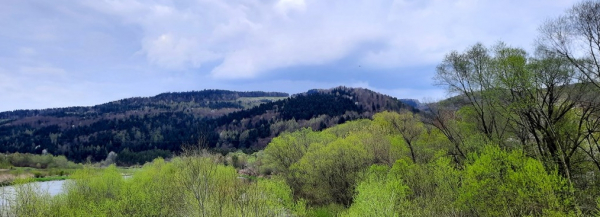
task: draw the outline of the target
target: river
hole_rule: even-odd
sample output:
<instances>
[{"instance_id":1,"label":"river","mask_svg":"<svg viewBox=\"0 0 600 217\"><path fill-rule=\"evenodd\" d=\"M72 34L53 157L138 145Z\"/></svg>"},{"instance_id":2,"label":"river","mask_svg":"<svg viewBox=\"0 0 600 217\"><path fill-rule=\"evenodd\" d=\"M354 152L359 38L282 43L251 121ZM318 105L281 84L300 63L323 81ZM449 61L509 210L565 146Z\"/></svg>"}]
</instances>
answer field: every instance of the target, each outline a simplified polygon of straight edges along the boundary
<instances>
[{"instance_id":1,"label":"river","mask_svg":"<svg viewBox=\"0 0 600 217\"><path fill-rule=\"evenodd\" d=\"M24 184L38 189L38 192L46 192L53 196L63 192L63 184L68 180L58 180L54 181L38 182ZM7 186L3 187L0 187L0 207L7 205L9 201L13 200L15 195L15 186Z\"/></svg>"},{"instance_id":2,"label":"river","mask_svg":"<svg viewBox=\"0 0 600 217\"><path fill-rule=\"evenodd\" d=\"M46 192L50 194L50 196L54 196L58 194L63 193L63 189L64 183L69 180L55 180L57 181L35 182L24 184L36 188L38 193L46 193ZM0 208L8 204L10 200L14 199L15 193L15 186L7 186L3 187L0 187ZM123 179L127 179L131 178L131 175L122 175Z\"/></svg>"}]
</instances>

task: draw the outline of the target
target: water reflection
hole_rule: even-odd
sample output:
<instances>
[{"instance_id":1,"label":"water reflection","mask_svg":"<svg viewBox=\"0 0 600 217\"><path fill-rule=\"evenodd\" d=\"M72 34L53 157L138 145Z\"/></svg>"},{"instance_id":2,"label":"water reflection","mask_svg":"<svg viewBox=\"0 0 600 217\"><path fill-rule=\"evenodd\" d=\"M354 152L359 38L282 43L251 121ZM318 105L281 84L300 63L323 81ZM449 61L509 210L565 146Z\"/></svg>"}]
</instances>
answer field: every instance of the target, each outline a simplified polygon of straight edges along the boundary
<instances>
[{"instance_id":1,"label":"water reflection","mask_svg":"<svg viewBox=\"0 0 600 217\"><path fill-rule=\"evenodd\" d=\"M36 192L40 192L47 193L53 196L63 192L63 186L66 180L55 180L57 181L37 182L24 184L37 188ZM12 200L14 200L15 194L15 186L7 186L3 187L0 187L0 206L6 206Z\"/></svg>"}]
</instances>

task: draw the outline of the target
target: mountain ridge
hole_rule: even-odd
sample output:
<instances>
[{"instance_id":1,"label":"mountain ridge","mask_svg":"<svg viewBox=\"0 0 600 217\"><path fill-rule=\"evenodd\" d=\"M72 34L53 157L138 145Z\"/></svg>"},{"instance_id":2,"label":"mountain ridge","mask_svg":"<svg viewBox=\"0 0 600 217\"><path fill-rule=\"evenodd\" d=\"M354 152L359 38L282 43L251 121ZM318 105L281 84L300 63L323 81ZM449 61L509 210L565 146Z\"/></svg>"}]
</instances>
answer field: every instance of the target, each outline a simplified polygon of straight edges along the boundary
<instances>
[{"instance_id":1,"label":"mountain ridge","mask_svg":"<svg viewBox=\"0 0 600 217\"><path fill-rule=\"evenodd\" d=\"M224 90L210 90L160 94L153 97L128 98L86 108L76 107L67 109L70 113L63 111L47 114L28 110L29 116L8 121L0 122L0 152L14 152L41 153L43 149L50 153L66 155L69 159L77 161L101 161L111 152L133 154L160 150L172 153L178 153L183 145L197 145L202 144L208 148L226 151L235 149L256 150L265 147L271 139L281 133L307 127L319 130L350 120L362 118L370 118L374 113L386 110L393 111L407 110L418 111L395 98L362 88L350 88L341 86L336 88L316 90L290 96L286 93L253 91L244 93ZM122 164L144 163L122 160ZM5 121L8 113L4 112L0 119ZM197 97L202 91L204 98ZM104 106L104 110L98 108Z\"/></svg>"},{"instance_id":2,"label":"mountain ridge","mask_svg":"<svg viewBox=\"0 0 600 217\"><path fill-rule=\"evenodd\" d=\"M134 104L142 102L148 102L154 100L158 103L162 101L170 100L172 102L188 102L197 99L204 101L208 98L212 100L218 95L222 100L234 100L240 97L265 97L269 96L274 97L289 97L289 93L279 92L247 91L235 91L215 89L206 89L199 91L173 92L167 92L148 97L131 97L112 101L91 106L74 106L39 109L18 109L10 111L4 111L0 112L0 119L5 119L15 115L21 117L28 114L35 115L52 113L58 110L69 110L75 112L82 109L101 109L110 105L126 103L127 104Z\"/></svg>"}]
</instances>

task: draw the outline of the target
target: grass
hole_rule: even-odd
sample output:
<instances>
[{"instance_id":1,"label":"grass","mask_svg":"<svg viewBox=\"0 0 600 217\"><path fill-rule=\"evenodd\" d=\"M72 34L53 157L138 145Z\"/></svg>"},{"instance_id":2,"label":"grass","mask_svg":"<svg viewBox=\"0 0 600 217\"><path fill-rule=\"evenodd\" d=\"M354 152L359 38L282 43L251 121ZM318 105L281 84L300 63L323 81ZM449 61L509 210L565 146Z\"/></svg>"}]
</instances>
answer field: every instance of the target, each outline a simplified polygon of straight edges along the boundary
<instances>
[{"instance_id":1,"label":"grass","mask_svg":"<svg viewBox=\"0 0 600 217\"><path fill-rule=\"evenodd\" d=\"M16 181L25 179L29 181L26 182L32 181L30 182L43 182L52 181L65 180L69 179L69 176L49 176L47 177L41 177L35 178L29 177L17 178L13 180L9 181L4 181L0 182L0 187L9 186L15 184Z\"/></svg>"},{"instance_id":2,"label":"grass","mask_svg":"<svg viewBox=\"0 0 600 217\"><path fill-rule=\"evenodd\" d=\"M136 166L138 167L117 167L117 170L120 174L128 176L132 175L136 172L142 169L140 166Z\"/></svg>"},{"instance_id":3,"label":"grass","mask_svg":"<svg viewBox=\"0 0 600 217\"><path fill-rule=\"evenodd\" d=\"M72 174L77 169L68 169L52 168L42 169L27 167L10 167L10 169L4 169L0 170L0 186L12 185L15 180L26 179L32 179L32 181L39 182L45 181L62 180L68 179L70 174Z\"/></svg>"},{"instance_id":4,"label":"grass","mask_svg":"<svg viewBox=\"0 0 600 217\"><path fill-rule=\"evenodd\" d=\"M342 205L334 204L331 204L319 207L314 207L309 210L309 216L324 217L332 217L337 216L345 210L345 209Z\"/></svg>"},{"instance_id":5,"label":"grass","mask_svg":"<svg viewBox=\"0 0 600 217\"><path fill-rule=\"evenodd\" d=\"M64 180L69 179L69 175L75 172L78 169L64 169L56 168L40 169L28 167L12 167L9 169L4 169L0 170L0 186L5 186L12 185L15 180L24 179L30 179L34 182L40 182L60 180ZM118 167L118 172L125 176L130 176L141 169L141 167ZM94 167L99 173L104 169L100 167Z\"/></svg>"},{"instance_id":6,"label":"grass","mask_svg":"<svg viewBox=\"0 0 600 217\"><path fill-rule=\"evenodd\" d=\"M69 176L51 176L47 177L33 178L32 181L37 182L55 181L60 180L64 180L69 179Z\"/></svg>"},{"instance_id":7,"label":"grass","mask_svg":"<svg viewBox=\"0 0 600 217\"><path fill-rule=\"evenodd\" d=\"M242 177L249 180L253 182L258 180L259 178L256 176L254 176L242 174L238 176L241 177Z\"/></svg>"},{"instance_id":8,"label":"grass","mask_svg":"<svg viewBox=\"0 0 600 217\"><path fill-rule=\"evenodd\" d=\"M78 169L73 169L51 168L41 169L29 167L11 167L10 169L6 170L0 170L0 174L9 174L17 176L23 174L30 174L35 175L39 177L44 176L64 176L72 173Z\"/></svg>"}]
</instances>

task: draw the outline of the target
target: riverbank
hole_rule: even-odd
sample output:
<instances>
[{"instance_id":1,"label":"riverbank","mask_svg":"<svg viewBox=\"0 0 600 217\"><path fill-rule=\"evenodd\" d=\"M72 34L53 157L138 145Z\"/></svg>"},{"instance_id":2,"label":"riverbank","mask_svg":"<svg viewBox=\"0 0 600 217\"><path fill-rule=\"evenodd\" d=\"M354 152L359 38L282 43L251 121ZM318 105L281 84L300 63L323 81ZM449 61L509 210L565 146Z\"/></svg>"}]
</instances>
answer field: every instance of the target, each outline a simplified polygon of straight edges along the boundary
<instances>
[{"instance_id":1,"label":"riverbank","mask_svg":"<svg viewBox=\"0 0 600 217\"><path fill-rule=\"evenodd\" d=\"M19 180L28 179L33 182L44 182L51 181L64 180L69 179L71 174L78 169L63 169L55 168L45 169L41 169L26 167L13 167L9 169L0 169L0 187L12 185ZM140 169L140 167L117 167L117 169L122 176L130 176L134 173ZM91 167L100 172L105 167L99 167L93 166Z\"/></svg>"},{"instance_id":2,"label":"riverbank","mask_svg":"<svg viewBox=\"0 0 600 217\"><path fill-rule=\"evenodd\" d=\"M68 179L69 175L73 173L77 169L65 168L49 168L43 169L28 167L10 167L9 169L0 169L0 186L12 185L15 181L25 179L32 179L32 181L44 181L61 180Z\"/></svg>"},{"instance_id":3,"label":"riverbank","mask_svg":"<svg viewBox=\"0 0 600 217\"><path fill-rule=\"evenodd\" d=\"M34 177L33 175L29 174L24 174L14 177L0 176L4 178L0 181L0 187L9 186L13 185L14 184L19 180L28 179L32 182L39 182L56 181L69 179L69 176L58 176L38 177Z\"/></svg>"}]
</instances>

